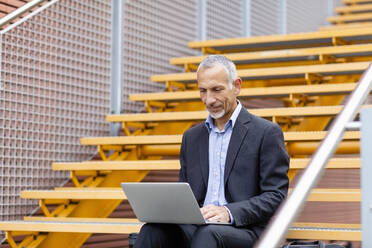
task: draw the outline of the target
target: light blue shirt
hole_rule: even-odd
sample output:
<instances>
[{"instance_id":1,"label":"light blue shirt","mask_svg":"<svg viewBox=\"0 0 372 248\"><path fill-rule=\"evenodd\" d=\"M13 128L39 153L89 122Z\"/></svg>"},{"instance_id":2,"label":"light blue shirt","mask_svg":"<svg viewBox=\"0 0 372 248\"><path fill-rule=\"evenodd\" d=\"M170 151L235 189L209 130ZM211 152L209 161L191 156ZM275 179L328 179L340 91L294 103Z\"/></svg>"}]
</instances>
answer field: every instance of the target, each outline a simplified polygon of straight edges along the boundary
<instances>
[{"instance_id":1,"label":"light blue shirt","mask_svg":"<svg viewBox=\"0 0 372 248\"><path fill-rule=\"evenodd\" d=\"M224 183L224 176L227 152L233 128L235 124L237 118L240 112L242 107L238 100L238 104L234 111L229 120L225 125L224 129L221 131L215 126L212 118L209 114L205 123L209 133L209 171L208 186L205 200L203 206L211 204L218 206L225 206L227 203L225 196ZM231 223L233 223L233 218L228 208L226 207L230 215Z\"/></svg>"}]
</instances>

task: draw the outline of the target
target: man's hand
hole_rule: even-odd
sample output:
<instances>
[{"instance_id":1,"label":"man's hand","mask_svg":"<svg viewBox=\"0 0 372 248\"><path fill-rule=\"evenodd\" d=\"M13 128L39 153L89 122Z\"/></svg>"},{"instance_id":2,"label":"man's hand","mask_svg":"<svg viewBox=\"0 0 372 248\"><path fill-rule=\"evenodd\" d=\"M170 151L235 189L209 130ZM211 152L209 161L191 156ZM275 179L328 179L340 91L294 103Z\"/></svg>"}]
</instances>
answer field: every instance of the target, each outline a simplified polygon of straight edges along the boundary
<instances>
[{"instance_id":1,"label":"man's hand","mask_svg":"<svg viewBox=\"0 0 372 248\"><path fill-rule=\"evenodd\" d=\"M229 223L230 221L230 216L226 208L222 206L208 205L201 208L201 212L204 218L205 219L209 221L218 222L225 222Z\"/></svg>"}]
</instances>

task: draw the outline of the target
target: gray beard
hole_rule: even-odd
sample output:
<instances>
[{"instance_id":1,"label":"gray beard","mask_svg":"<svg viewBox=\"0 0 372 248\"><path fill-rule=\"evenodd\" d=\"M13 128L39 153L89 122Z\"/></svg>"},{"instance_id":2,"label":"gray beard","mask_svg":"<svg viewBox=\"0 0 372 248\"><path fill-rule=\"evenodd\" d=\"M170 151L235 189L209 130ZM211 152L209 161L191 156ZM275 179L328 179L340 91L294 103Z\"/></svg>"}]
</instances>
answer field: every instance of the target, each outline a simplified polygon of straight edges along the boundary
<instances>
[{"instance_id":1,"label":"gray beard","mask_svg":"<svg viewBox=\"0 0 372 248\"><path fill-rule=\"evenodd\" d=\"M209 111L208 111L210 115L213 119L218 119L224 116L225 115L225 111L224 108L221 112L217 113L212 113Z\"/></svg>"}]
</instances>

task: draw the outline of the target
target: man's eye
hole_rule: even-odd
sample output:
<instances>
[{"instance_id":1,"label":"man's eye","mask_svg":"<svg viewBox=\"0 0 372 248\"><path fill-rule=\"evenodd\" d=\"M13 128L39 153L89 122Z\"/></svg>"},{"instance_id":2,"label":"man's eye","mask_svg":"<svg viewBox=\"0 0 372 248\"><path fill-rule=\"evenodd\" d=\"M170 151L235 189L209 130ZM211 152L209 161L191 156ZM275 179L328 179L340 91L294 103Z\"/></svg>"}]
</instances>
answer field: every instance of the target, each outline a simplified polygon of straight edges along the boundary
<instances>
[{"instance_id":1,"label":"man's eye","mask_svg":"<svg viewBox=\"0 0 372 248\"><path fill-rule=\"evenodd\" d=\"M218 92L223 90L220 88L216 88L215 91Z\"/></svg>"}]
</instances>

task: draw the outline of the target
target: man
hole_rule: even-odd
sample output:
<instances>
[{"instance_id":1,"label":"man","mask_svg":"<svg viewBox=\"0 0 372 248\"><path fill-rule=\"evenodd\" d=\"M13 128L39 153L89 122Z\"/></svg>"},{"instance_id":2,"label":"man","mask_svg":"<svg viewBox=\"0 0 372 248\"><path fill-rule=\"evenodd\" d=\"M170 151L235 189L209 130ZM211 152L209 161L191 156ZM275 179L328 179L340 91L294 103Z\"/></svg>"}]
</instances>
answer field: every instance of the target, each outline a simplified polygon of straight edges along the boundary
<instances>
[{"instance_id":1,"label":"man","mask_svg":"<svg viewBox=\"0 0 372 248\"><path fill-rule=\"evenodd\" d=\"M181 165L180 176L180 182L188 182L200 206L203 217L211 221L228 222L233 225L205 225L201 226L191 225L149 224L144 225L141 231L135 247L190 247L194 248L215 247L252 247L263 231L267 223L287 194L288 186L288 179L287 175L289 160L284 144L283 135L279 126L261 118L254 116L246 111L237 99L241 88L242 81L237 75L235 65L225 57L220 55L210 55L199 66L197 73L198 86L201 98L209 113L207 120L187 130L183 136L180 158Z\"/></svg>"}]
</instances>

